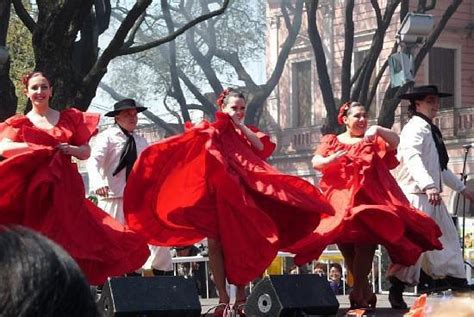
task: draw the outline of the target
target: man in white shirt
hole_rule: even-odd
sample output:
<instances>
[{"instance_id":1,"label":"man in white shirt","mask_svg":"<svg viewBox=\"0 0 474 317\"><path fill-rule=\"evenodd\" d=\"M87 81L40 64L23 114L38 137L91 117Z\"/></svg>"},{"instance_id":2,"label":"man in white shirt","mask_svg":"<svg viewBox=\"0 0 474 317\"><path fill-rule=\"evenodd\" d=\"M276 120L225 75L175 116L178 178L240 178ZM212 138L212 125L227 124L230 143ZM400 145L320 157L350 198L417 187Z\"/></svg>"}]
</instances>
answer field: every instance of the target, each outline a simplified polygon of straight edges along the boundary
<instances>
[{"instance_id":1,"label":"man in white shirt","mask_svg":"<svg viewBox=\"0 0 474 317\"><path fill-rule=\"evenodd\" d=\"M132 99L125 99L118 102L114 105L114 110L104 114L106 116L115 118L115 124L97 135L95 142L92 148L90 157L87 163L87 168L91 192L99 197L98 206L108 213L122 224L125 224L123 208L123 193L128 176L138 155L149 145L146 139L135 132L138 122L138 118L137 114L147 109L146 107L136 105L136 102ZM169 248L150 246L151 256L146 265L151 265L156 274L172 274L172 262Z\"/></svg>"},{"instance_id":2,"label":"man in white shirt","mask_svg":"<svg viewBox=\"0 0 474 317\"><path fill-rule=\"evenodd\" d=\"M447 166L449 158L440 130L432 122L438 112L440 98L451 96L451 94L438 92L437 86L432 85L414 87L412 92L399 96L400 99L410 100L409 112L410 120L402 129L398 151L400 163L400 170L397 176L397 181L412 205L430 216L440 227L442 234L440 239L444 249L424 252L415 265L408 267L397 265L391 265L388 275L392 285L389 291L389 300L393 308L400 309L408 308L402 296L405 285L415 285L419 283L421 269L434 279L446 278L446 280L453 289L468 288L459 238L456 228L440 195L443 190L443 184L460 193L474 202L474 192L466 187L461 180L450 171Z\"/></svg>"}]
</instances>

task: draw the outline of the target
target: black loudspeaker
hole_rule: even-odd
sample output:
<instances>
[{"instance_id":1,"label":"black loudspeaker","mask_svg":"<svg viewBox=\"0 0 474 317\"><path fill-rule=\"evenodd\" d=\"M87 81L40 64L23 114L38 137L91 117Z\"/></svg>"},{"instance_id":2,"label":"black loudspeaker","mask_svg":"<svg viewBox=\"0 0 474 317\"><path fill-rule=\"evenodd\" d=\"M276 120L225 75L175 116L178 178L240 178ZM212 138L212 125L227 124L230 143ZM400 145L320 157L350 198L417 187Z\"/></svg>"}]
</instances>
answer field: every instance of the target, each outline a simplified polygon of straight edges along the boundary
<instances>
[{"instance_id":1,"label":"black loudspeaker","mask_svg":"<svg viewBox=\"0 0 474 317\"><path fill-rule=\"evenodd\" d=\"M101 297L98 302L99 308L104 317L134 317L138 316L143 317L197 317L201 316L201 306L194 280L181 277L169 276L156 276L154 277L125 277L109 278L104 285Z\"/></svg>"},{"instance_id":2,"label":"black loudspeaker","mask_svg":"<svg viewBox=\"0 0 474 317\"><path fill-rule=\"evenodd\" d=\"M336 298L326 278L313 274L303 274L299 275L272 275L263 279L255 286L247 300L245 310L246 316L285 317L292 317L314 315L336 315L339 307L339 303Z\"/></svg>"}]
</instances>

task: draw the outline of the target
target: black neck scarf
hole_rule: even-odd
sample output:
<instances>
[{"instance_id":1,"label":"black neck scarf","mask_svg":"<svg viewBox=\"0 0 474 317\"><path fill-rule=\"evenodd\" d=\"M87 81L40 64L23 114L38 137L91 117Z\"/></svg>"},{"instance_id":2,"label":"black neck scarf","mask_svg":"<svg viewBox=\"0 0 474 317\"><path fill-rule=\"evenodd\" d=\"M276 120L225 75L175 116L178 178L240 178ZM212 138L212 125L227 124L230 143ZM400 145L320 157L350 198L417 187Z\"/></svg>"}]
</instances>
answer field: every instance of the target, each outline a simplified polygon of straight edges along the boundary
<instances>
[{"instance_id":1,"label":"black neck scarf","mask_svg":"<svg viewBox=\"0 0 474 317\"><path fill-rule=\"evenodd\" d=\"M439 128L435 125L433 123L429 118L422 114L418 112L416 112L413 114L421 118L426 121L430 125L433 139L437 150L441 169L443 170L447 170L447 166L449 161L449 158L446 147L443 140L442 134Z\"/></svg>"},{"instance_id":2,"label":"black neck scarf","mask_svg":"<svg viewBox=\"0 0 474 317\"><path fill-rule=\"evenodd\" d=\"M125 135L127 139L122 149L120 156L120 160L118 165L114 171L113 176L119 173L122 169L126 168L126 178L127 180L130 173L137 158L137 150L135 141L133 135L119 125L117 125Z\"/></svg>"}]
</instances>

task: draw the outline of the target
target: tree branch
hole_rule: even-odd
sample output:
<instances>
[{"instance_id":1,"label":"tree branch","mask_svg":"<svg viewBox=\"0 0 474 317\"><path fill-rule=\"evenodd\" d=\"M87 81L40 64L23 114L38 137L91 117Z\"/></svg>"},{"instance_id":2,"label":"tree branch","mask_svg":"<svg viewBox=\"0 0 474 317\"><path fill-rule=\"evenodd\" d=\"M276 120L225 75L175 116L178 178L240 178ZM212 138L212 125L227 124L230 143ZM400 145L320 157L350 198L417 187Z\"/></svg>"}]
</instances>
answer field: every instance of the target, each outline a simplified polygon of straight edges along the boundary
<instances>
[{"instance_id":1,"label":"tree branch","mask_svg":"<svg viewBox=\"0 0 474 317\"><path fill-rule=\"evenodd\" d=\"M30 32L32 33L35 31L36 27L36 23L27 11L23 5L21 0L12 0L13 5L16 13L17 15Z\"/></svg>"},{"instance_id":2,"label":"tree branch","mask_svg":"<svg viewBox=\"0 0 474 317\"><path fill-rule=\"evenodd\" d=\"M208 14L202 15L184 25L184 26L172 33L158 40L145 44L133 47L121 49L118 55L124 55L131 54L143 51L163 44L171 41L189 29L203 21L219 15L223 13L227 7L230 0L225 0L221 8L217 10L212 11Z\"/></svg>"},{"instance_id":3,"label":"tree branch","mask_svg":"<svg viewBox=\"0 0 474 317\"><path fill-rule=\"evenodd\" d=\"M186 122L191 120L188 109L186 107L186 100L182 91L177 71L176 56L176 45L175 41L168 42L169 58L170 62L169 67L170 74L173 91L173 96L177 101L180 107L182 117ZM174 32L174 26L167 0L161 0L161 6L165 21L167 25L168 31L170 34ZM164 105L166 106L166 100L164 100Z\"/></svg>"},{"instance_id":4,"label":"tree branch","mask_svg":"<svg viewBox=\"0 0 474 317\"><path fill-rule=\"evenodd\" d=\"M341 102L349 101L350 96L350 90L351 84L350 71L347 71L351 69L353 49L354 37L354 25L353 18L354 0L346 0L345 7L345 30L344 37L345 37L343 58L342 63L342 69L346 71L341 71Z\"/></svg>"},{"instance_id":5,"label":"tree branch","mask_svg":"<svg viewBox=\"0 0 474 317\"><path fill-rule=\"evenodd\" d=\"M117 57L120 49L123 45L128 32L133 26L135 22L152 2L152 0L138 0L126 16L109 44L95 64L83 80L83 88L84 92L79 91L77 100L81 100L86 93L85 92L96 88L107 70L107 66L113 58Z\"/></svg>"},{"instance_id":6,"label":"tree branch","mask_svg":"<svg viewBox=\"0 0 474 317\"><path fill-rule=\"evenodd\" d=\"M217 76L217 75L211 65L211 61L210 56L204 56L196 46L194 39L194 30L190 30L190 31L186 33L186 43L191 54L200 67L213 90L216 95L220 93L223 89L222 85Z\"/></svg>"},{"instance_id":7,"label":"tree branch","mask_svg":"<svg viewBox=\"0 0 474 317\"><path fill-rule=\"evenodd\" d=\"M238 75L238 79L245 82L246 87L250 88L252 90L256 89L257 87L256 83L255 83L250 75L246 70L242 64L238 56L238 52L228 52L221 49L216 49L215 56L227 62L232 65Z\"/></svg>"},{"instance_id":8,"label":"tree branch","mask_svg":"<svg viewBox=\"0 0 474 317\"><path fill-rule=\"evenodd\" d=\"M257 124L261 110L267 98L272 92L275 87L278 83L284 68L287 59L296 39L301 27L302 20L303 4L304 4L303 0L297 0L295 3L295 7L293 11L293 23L288 25L288 35L283 44L277 59L277 61L272 73L265 84L260 86L260 89L254 91L252 100L249 100L247 106L246 123ZM288 16L285 17L288 13L284 8L283 2L281 6L285 19L290 20Z\"/></svg>"},{"instance_id":9,"label":"tree branch","mask_svg":"<svg viewBox=\"0 0 474 317\"><path fill-rule=\"evenodd\" d=\"M332 86L327 67L326 58L324 52L323 45L317 24L317 9L319 1L306 0L308 27L308 33L313 50L316 62L316 68L319 79L319 84L323 99L323 102L327 111L326 122L324 126L324 132L335 132L334 128L338 127L336 106L334 98Z\"/></svg>"},{"instance_id":10,"label":"tree branch","mask_svg":"<svg viewBox=\"0 0 474 317\"><path fill-rule=\"evenodd\" d=\"M193 95L201 104L203 109L201 110L209 116L213 118L216 111L216 108L205 96L201 94L199 90L192 82L186 74L179 68L178 69L178 74L180 78L189 90Z\"/></svg>"},{"instance_id":11,"label":"tree branch","mask_svg":"<svg viewBox=\"0 0 474 317\"><path fill-rule=\"evenodd\" d=\"M382 19L381 10L379 5L378 0L371 0L371 3L373 8L376 15L377 26L380 27L381 27L382 23L383 23Z\"/></svg>"}]
</instances>

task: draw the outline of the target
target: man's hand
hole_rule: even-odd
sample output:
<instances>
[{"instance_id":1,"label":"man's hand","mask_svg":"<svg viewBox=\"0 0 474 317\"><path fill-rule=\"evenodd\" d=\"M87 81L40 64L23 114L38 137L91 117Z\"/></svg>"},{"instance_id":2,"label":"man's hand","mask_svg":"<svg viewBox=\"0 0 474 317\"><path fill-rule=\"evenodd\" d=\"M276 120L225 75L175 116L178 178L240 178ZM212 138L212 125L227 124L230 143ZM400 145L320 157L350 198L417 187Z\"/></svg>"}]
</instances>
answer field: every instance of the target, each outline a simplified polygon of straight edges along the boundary
<instances>
[{"instance_id":1,"label":"man's hand","mask_svg":"<svg viewBox=\"0 0 474 317\"><path fill-rule=\"evenodd\" d=\"M99 196L106 198L108 198L109 188L108 186L105 186L101 187L97 189L96 189L95 193Z\"/></svg>"},{"instance_id":2,"label":"man's hand","mask_svg":"<svg viewBox=\"0 0 474 317\"><path fill-rule=\"evenodd\" d=\"M430 203L431 204L436 206L437 205L441 204L441 197L439 192L437 188L433 187L425 190L425 192L427 196Z\"/></svg>"}]
</instances>

